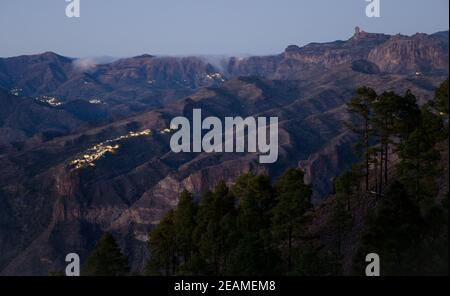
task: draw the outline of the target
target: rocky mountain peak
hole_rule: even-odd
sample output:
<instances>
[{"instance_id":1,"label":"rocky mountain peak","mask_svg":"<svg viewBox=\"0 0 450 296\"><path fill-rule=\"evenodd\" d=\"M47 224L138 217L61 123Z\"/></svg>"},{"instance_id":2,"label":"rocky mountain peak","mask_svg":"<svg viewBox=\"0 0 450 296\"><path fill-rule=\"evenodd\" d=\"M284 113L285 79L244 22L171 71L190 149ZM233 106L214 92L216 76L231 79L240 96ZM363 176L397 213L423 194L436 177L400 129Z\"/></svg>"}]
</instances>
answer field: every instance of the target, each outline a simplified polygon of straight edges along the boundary
<instances>
[{"instance_id":1,"label":"rocky mountain peak","mask_svg":"<svg viewBox=\"0 0 450 296\"><path fill-rule=\"evenodd\" d=\"M289 45L285 50L285 52L296 52L300 50L301 48L299 46L295 45Z\"/></svg>"},{"instance_id":2,"label":"rocky mountain peak","mask_svg":"<svg viewBox=\"0 0 450 296\"><path fill-rule=\"evenodd\" d=\"M356 26L354 30L354 34L353 35L348 41L353 44L358 43L362 43L365 45L375 45L380 44L388 40L390 37L389 35L377 33L370 33L363 30L358 26Z\"/></svg>"}]
</instances>

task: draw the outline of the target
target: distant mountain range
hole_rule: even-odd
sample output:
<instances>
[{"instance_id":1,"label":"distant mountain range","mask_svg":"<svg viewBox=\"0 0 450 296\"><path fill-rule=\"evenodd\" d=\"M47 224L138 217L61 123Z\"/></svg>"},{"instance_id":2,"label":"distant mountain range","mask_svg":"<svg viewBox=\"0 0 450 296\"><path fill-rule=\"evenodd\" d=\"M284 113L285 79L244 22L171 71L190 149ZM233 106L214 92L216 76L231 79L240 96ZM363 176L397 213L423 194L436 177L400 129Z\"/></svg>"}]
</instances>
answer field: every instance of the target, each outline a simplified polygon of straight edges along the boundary
<instances>
[{"instance_id":1,"label":"distant mountain range","mask_svg":"<svg viewBox=\"0 0 450 296\"><path fill-rule=\"evenodd\" d=\"M448 77L448 32L408 36L367 33L358 29L349 40L309 44L303 47L291 45L279 55L223 58L216 61L202 57L160 57L145 55L100 64L86 63L49 52L43 54L0 59L0 274L46 274L50 271L62 269L65 254L76 251L84 259L102 231L110 231L118 237L135 270L143 269L147 233L166 211L177 203L178 195L185 187L197 196L220 180L231 181L243 172L265 172L274 177L289 166L305 169L307 180L313 183L315 203L326 197L331 188L331 179L356 161L351 148L355 139L341 123L348 115L344 107L358 86L367 85L380 92L390 90L402 93L410 88L422 104L430 99L436 86ZM260 165L255 154L235 153L213 154L200 153L175 154L170 151L170 120L177 115L192 116L192 108L201 108L205 116L278 116L280 123L280 154L278 162L272 165Z\"/></svg>"}]
</instances>

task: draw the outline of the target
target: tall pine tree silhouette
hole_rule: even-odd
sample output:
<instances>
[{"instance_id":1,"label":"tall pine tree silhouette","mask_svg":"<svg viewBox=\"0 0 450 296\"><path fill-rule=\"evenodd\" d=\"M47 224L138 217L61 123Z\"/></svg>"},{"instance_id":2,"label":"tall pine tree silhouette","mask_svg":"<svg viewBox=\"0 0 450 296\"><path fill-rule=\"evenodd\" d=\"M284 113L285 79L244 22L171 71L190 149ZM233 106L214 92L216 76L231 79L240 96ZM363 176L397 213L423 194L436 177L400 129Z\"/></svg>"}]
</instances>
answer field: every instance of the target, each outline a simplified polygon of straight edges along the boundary
<instances>
[{"instance_id":1,"label":"tall pine tree silhouette","mask_svg":"<svg viewBox=\"0 0 450 296\"><path fill-rule=\"evenodd\" d=\"M114 238L110 233L105 233L97 242L93 250L87 260L82 270L82 275L87 276L122 276L128 274L129 270L127 259L121 252Z\"/></svg>"}]
</instances>

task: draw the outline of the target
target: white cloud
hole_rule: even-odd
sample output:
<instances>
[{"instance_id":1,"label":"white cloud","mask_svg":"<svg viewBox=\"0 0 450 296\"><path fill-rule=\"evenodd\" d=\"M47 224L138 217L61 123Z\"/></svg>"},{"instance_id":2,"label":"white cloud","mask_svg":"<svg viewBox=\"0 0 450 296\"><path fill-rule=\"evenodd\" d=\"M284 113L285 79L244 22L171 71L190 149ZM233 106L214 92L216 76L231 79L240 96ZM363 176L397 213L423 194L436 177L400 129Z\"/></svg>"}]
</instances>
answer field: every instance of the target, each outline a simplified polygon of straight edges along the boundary
<instances>
[{"instance_id":1,"label":"white cloud","mask_svg":"<svg viewBox=\"0 0 450 296\"><path fill-rule=\"evenodd\" d=\"M96 63L95 59L89 58L82 58L78 59L73 62L73 66L75 69L76 70L82 72L89 72L93 70L97 65L97 61Z\"/></svg>"}]
</instances>

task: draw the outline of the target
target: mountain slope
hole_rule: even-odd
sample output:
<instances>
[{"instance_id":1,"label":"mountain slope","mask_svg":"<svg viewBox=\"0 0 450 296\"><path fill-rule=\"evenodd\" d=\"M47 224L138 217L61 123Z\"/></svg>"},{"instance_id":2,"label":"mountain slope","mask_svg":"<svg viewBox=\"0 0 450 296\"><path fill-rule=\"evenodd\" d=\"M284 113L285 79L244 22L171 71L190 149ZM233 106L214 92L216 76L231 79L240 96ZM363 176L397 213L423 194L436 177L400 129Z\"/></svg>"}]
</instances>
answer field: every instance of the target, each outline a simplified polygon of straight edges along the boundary
<instances>
[{"instance_id":1,"label":"mountain slope","mask_svg":"<svg viewBox=\"0 0 450 296\"><path fill-rule=\"evenodd\" d=\"M358 31L350 40L301 47L291 46L282 54L264 57L230 58L220 70L202 58L160 58L146 55L117 61L82 72L73 70L72 60L48 54L42 57L24 57L0 60L0 82L11 90L23 88L22 93L35 96L57 96L63 104L56 106L3 93L0 122L13 131L14 137L27 144L0 154L0 270L2 274L43 274L63 268L65 253L76 252L84 259L102 231L110 231L118 238L121 246L129 257L134 270L142 270L146 249L147 233L166 211L177 203L179 192L185 187L197 196L221 179L230 182L243 172L267 173L274 178L288 167L300 167L305 170L307 180L313 183L315 203L327 195L331 188L330 180L356 161L351 152L354 139L341 123L348 115L345 111L345 104L353 95L357 86L368 85L379 92L390 90L402 93L410 88L422 103L430 99L434 89L448 74L445 34L425 36L399 37ZM272 165L259 165L256 154L240 153L172 153L169 144L171 133L166 131L172 118L181 115L191 117L193 108L202 108L202 116L279 116L279 161ZM37 133L57 128L67 131L38 141L30 140ZM29 83L39 75L46 78L37 84ZM392 58L401 59L394 65L388 61ZM16 112L11 109L17 102L21 102ZM32 134L26 133L30 126L36 129ZM94 97L102 102L88 102ZM99 122L91 121L99 117L104 119ZM12 70L13 65L25 69Z\"/></svg>"}]
</instances>

